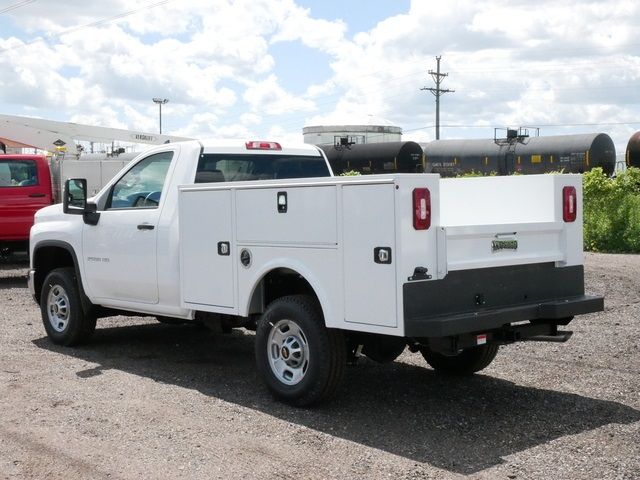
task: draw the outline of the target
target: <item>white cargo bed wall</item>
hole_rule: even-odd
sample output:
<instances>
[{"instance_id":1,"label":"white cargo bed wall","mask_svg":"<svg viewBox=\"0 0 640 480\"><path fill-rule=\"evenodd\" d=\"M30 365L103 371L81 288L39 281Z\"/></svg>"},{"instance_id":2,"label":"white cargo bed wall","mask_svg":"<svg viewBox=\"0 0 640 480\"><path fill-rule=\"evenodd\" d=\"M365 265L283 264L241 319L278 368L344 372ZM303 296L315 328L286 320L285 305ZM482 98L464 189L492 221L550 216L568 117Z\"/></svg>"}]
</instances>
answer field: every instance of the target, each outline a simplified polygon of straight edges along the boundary
<instances>
[{"instance_id":1,"label":"white cargo bed wall","mask_svg":"<svg viewBox=\"0 0 640 480\"><path fill-rule=\"evenodd\" d=\"M447 179L441 180L440 225L439 249L442 258L446 258L446 266L440 265L448 271L554 261L559 265L573 265L582 264L582 187L580 175L528 175L524 176ZM562 191L564 186L574 186L577 193L578 214L575 222L565 223L562 217ZM513 241L517 241L517 248L493 248L495 242Z\"/></svg>"}]
</instances>

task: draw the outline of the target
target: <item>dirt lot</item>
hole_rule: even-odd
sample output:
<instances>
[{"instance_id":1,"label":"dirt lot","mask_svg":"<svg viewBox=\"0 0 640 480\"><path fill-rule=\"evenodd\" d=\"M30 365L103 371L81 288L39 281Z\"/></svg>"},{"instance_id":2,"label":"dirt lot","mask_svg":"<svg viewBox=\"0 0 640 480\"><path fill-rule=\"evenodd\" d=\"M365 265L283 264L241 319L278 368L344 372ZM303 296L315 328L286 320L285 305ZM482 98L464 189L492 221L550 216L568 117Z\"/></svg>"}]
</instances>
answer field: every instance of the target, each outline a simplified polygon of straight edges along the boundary
<instances>
[{"instance_id":1,"label":"dirt lot","mask_svg":"<svg viewBox=\"0 0 640 480\"><path fill-rule=\"evenodd\" d=\"M0 478L110 478L256 478L299 479L350 478L439 479L462 478L495 479L640 479L640 256L590 255L586 259L587 291L606 295L606 312L578 318L570 327L575 333L567 344L526 343L502 348L495 362L480 375L463 380L437 377L418 354L404 353L397 362L381 366L366 360L348 370L346 380L334 403L314 410L292 409L274 401L262 385L253 365L253 335L241 332L217 336L192 326L169 326L133 316L101 320L92 344L74 349L58 348L46 340L38 309L26 290L26 265L0 267L0 409Z\"/></svg>"}]
</instances>

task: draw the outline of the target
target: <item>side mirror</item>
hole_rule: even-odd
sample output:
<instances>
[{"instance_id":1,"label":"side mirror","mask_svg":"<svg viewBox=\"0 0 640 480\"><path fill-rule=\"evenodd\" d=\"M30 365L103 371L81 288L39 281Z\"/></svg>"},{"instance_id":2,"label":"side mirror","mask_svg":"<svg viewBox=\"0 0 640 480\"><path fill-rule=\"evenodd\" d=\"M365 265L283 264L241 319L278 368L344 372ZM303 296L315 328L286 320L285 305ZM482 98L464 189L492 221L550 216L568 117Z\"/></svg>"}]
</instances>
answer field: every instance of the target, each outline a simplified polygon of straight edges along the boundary
<instances>
[{"instance_id":1,"label":"side mirror","mask_svg":"<svg viewBox=\"0 0 640 480\"><path fill-rule=\"evenodd\" d=\"M86 179L69 179L65 181L63 196L63 212L66 214L74 214L81 215L85 213L87 204L87 183Z\"/></svg>"}]
</instances>

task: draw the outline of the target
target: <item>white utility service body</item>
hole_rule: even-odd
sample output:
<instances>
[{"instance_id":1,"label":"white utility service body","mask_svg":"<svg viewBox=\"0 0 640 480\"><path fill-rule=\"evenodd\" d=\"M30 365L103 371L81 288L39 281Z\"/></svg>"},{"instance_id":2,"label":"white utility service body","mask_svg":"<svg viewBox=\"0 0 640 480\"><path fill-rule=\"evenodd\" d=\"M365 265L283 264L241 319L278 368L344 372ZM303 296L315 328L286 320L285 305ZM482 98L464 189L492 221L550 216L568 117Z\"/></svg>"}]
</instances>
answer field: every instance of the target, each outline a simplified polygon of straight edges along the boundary
<instances>
[{"instance_id":1,"label":"white utility service body","mask_svg":"<svg viewBox=\"0 0 640 480\"><path fill-rule=\"evenodd\" d=\"M580 175L548 175L441 180L436 174L399 174L388 176L371 176L279 181L180 186L179 191L179 216L181 305L186 309L246 316L251 313L251 302L264 275L276 268L286 268L298 273L310 283L319 299L328 327L399 336L405 336L403 287L417 267L423 267L431 277L416 282L432 282L444 279L450 271L551 262L559 267L580 265L582 261L582 238L581 221L566 223L562 221L562 188L571 185L580 192ZM417 188L427 188L431 196L431 229L415 230L412 223L412 191ZM518 241L517 249L492 251L492 241L497 238ZM375 248L388 248L391 253L391 263L375 263ZM287 212L278 212L278 194L287 193ZM225 241L230 243L230 256L220 256L216 245ZM241 251L249 252L251 263L247 268L238 261Z\"/></svg>"},{"instance_id":2,"label":"white utility service body","mask_svg":"<svg viewBox=\"0 0 640 480\"><path fill-rule=\"evenodd\" d=\"M519 340L566 341L571 333L557 331L575 315L603 310L602 298L585 295L582 264L582 192L580 175L546 175L445 179L433 174L404 174L334 177L324 155L316 146L302 145L284 148L275 142L188 142L157 146L135 158L92 199L86 200L87 186L80 181L68 181L63 204L40 210L31 233L30 289L41 306L46 330L55 343L78 344L95 326L95 318L122 311L173 318L256 328L257 362L270 389L281 399L302 405L324 400L334 389L347 353L386 361L397 357L408 344L438 370L471 373L489 364L500 345Z\"/></svg>"}]
</instances>

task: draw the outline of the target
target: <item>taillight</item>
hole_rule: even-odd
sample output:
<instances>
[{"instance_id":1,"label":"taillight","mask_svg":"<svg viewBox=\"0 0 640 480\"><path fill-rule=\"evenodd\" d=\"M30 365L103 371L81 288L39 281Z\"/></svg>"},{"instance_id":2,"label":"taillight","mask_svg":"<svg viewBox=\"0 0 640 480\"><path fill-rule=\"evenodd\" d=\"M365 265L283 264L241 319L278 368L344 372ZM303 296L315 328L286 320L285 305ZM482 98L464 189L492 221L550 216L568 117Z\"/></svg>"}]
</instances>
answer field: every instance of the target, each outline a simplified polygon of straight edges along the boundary
<instances>
[{"instance_id":1,"label":"taillight","mask_svg":"<svg viewBox=\"0 0 640 480\"><path fill-rule=\"evenodd\" d=\"M569 186L563 187L563 220L566 222L573 222L576 220L577 212L577 196L575 187Z\"/></svg>"},{"instance_id":2,"label":"taillight","mask_svg":"<svg viewBox=\"0 0 640 480\"><path fill-rule=\"evenodd\" d=\"M260 141L248 141L245 145L247 150L283 150L280 144L276 142Z\"/></svg>"},{"instance_id":3,"label":"taillight","mask_svg":"<svg viewBox=\"0 0 640 480\"><path fill-rule=\"evenodd\" d=\"M413 208L414 214L413 221L413 225L416 230L427 230L431 224L431 202L429 189L423 188L417 188L413 190Z\"/></svg>"}]
</instances>

